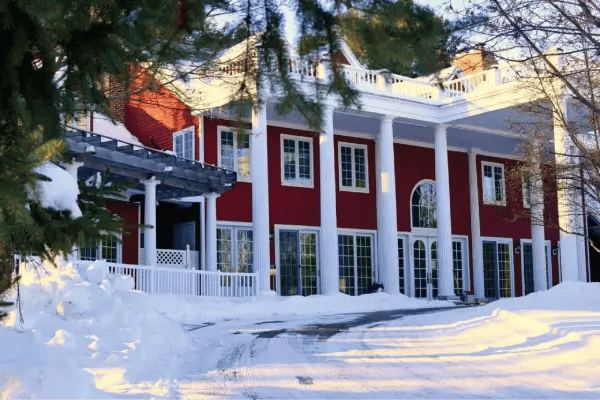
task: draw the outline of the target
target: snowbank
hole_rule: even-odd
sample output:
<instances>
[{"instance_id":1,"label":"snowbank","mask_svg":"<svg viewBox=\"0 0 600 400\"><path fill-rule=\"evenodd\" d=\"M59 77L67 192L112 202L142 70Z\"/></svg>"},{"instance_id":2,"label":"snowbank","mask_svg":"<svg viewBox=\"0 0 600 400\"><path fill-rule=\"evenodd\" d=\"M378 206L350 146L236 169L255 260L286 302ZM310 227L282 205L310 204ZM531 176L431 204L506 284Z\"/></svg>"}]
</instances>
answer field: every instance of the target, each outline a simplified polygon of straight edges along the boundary
<instances>
[{"instance_id":1,"label":"snowbank","mask_svg":"<svg viewBox=\"0 0 600 400\"><path fill-rule=\"evenodd\" d=\"M52 181L38 181L37 185L38 193L40 197L40 201L43 207L53 209L58 211L69 210L73 218L81 217L82 213L77 203L77 198L79 194L79 190L77 182L71 174L51 162L44 162L34 169L34 172L47 176Z\"/></svg>"},{"instance_id":2,"label":"snowbank","mask_svg":"<svg viewBox=\"0 0 600 400\"><path fill-rule=\"evenodd\" d=\"M170 372L169 365L174 356L188 349L188 343L180 324L157 310L147 299L147 294L131 291L134 282L128 277L109 277L106 263L99 263L79 272L70 264L58 269L46 264L36 272L30 265L23 273L20 288L24 323L14 309L0 327L0 340L3 344L0 354L0 398L30 397L61 398L106 397L106 393L100 391L103 376L121 374L123 379L134 381L159 380Z\"/></svg>"}]
</instances>

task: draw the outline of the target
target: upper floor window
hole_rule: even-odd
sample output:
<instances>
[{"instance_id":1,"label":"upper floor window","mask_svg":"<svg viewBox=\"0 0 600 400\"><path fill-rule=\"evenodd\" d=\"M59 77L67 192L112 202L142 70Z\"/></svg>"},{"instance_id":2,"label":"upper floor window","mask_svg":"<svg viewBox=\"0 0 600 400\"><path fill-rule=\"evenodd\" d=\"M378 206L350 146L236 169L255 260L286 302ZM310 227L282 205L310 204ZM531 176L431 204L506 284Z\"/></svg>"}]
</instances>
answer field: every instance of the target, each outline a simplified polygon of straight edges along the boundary
<instances>
[{"instance_id":1,"label":"upper floor window","mask_svg":"<svg viewBox=\"0 0 600 400\"><path fill-rule=\"evenodd\" d=\"M180 131L173 133L173 149L176 156L187 159L194 159L194 134L195 130L194 126L190 126Z\"/></svg>"},{"instance_id":2,"label":"upper floor window","mask_svg":"<svg viewBox=\"0 0 600 400\"><path fill-rule=\"evenodd\" d=\"M424 181L416 186L416 187L413 191L411 199L412 223L413 228L437 228L436 203L436 189L435 182L431 181Z\"/></svg>"},{"instance_id":3,"label":"upper floor window","mask_svg":"<svg viewBox=\"0 0 600 400\"><path fill-rule=\"evenodd\" d=\"M504 205L506 204L504 184L504 167L502 164L488 163L482 163L483 200L484 204L489 204Z\"/></svg>"},{"instance_id":4,"label":"upper floor window","mask_svg":"<svg viewBox=\"0 0 600 400\"><path fill-rule=\"evenodd\" d=\"M238 172L238 180L249 181L251 176L250 171L250 138L248 134L238 132L235 129L227 127L219 127L218 132L219 139L218 160L218 165L224 168Z\"/></svg>"},{"instance_id":5,"label":"upper floor window","mask_svg":"<svg viewBox=\"0 0 600 400\"><path fill-rule=\"evenodd\" d=\"M286 135L281 135L281 175L282 184L292 186L313 187L313 163L312 142L312 138L305 138Z\"/></svg>"},{"instance_id":6,"label":"upper floor window","mask_svg":"<svg viewBox=\"0 0 600 400\"><path fill-rule=\"evenodd\" d=\"M362 192L369 192L368 181L367 150L367 145L344 143L340 142L338 146L339 168L339 178L340 190Z\"/></svg>"}]
</instances>

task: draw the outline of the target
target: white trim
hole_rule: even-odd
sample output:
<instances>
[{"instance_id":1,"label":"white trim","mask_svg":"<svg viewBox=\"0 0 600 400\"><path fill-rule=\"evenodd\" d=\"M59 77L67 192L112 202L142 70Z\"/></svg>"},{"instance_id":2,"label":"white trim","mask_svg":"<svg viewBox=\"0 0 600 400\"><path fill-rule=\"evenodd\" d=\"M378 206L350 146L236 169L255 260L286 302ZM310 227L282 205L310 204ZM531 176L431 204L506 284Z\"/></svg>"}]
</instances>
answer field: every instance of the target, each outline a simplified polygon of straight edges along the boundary
<instances>
[{"instance_id":1,"label":"white trim","mask_svg":"<svg viewBox=\"0 0 600 400\"><path fill-rule=\"evenodd\" d=\"M365 144L361 144L338 141L338 186L340 191L363 193L369 193L369 172L368 163L369 165L368 146ZM342 186L342 172L341 149L343 147L352 147L351 158L352 187ZM365 188L356 188L355 153L354 149L363 149L365 153Z\"/></svg>"},{"instance_id":2,"label":"white trim","mask_svg":"<svg viewBox=\"0 0 600 400\"><path fill-rule=\"evenodd\" d=\"M552 251L551 240L545 240L546 254L548 268L547 273L547 286L549 290L552 286L553 288L552 275ZM532 239L525 239L521 238L520 241L520 251L521 269L522 283L522 296L525 296L524 265L524 244L528 243L532 244Z\"/></svg>"},{"instance_id":3,"label":"white trim","mask_svg":"<svg viewBox=\"0 0 600 400\"><path fill-rule=\"evenodd\" d=\"M317 294L321 294L320 281L320 276L321 272L319 240L320 234L320 226L287 225L283 224L274 224L274 230L275 260L274 259L276 273L275 274L275 290L277 295L281 295L280 280L280 265L279 234L280 230L286 230L302 232L315 233L317 234L316 247L317 273Z\"/></svg>"},{"instance_id":4,"label":"white trim","mask_svg":"<svg viewBox=\"0 0 600 400\"><path fill-rule=\"evenodd\" d=\"M178 155L178 157L184 158L185 152L186 151L185 144L185 134L191 133L192 142L191 145L191 160L195 160L195 152L196 132L195 125L191 125L173 133L172 136L172 143L173 151L176 155L175 142L176 137L183 136L183 155Z\"/></svg>"},{"instance_id":5,"label":"white trim","mask_svg":"<svg viewBox=\"0 0 600 400\"><path fill-rule=\"evenodd\" d=\"M280 169L281 185L284 186L308 188L314 188L314 162L313 139L309 137L285 134L280 134ZM309 142L310 166L310 182L303 183L297 178L293 181L288 181L285 179L284 168L284 139L295 141L296 176L299 174L299 152L298 141Z\"/></svg>"},{"instance_id":6,"label":"white trim","mask_svg":"<svg viewBox=\"0 0 600 400\"><path fill-rule=\"evenodd\" d=\"M514 270L515 269L514 262L514 247L512 238L494 237L486 237L482 236L480 245L483 246L483 241L492 241L498 243L508 244L509 246L510 265L511 281L511 297L515 297L515 293ZM485 287L484 290L485 293Z\"/></svg>"},{"instance_id":7,"label":"white trim","mask_svg":"<svg viewBox=\"0 0 600 400\"><path fill-rule=\"evenodd\" d=\"M217 128L217 164L219 167L223 167L221 161L221 131L229 131L233 133L234 159L234 170L237 174L237 180L241 182L252 182L252 163L251 159L252 155L252 140L248 139L249 144L248 153L250 158L249 163L249 176L247 177L240 174L239 170L237 150L238 148L238 130L234 127L219 125Z\"/></svg>"},{"instance_id":8,"label":"white trim","mask_svg":"<svg viewBox=\"0 0 600 400\"><path fill-rule=\"evenodd\" d=\"M217 226L221 225L246 227L252 227L252 223L250 222L231 221L217 220L216 222Z\"/></svg>"},{"instance_id":9,"label":"white trim","mask_svg":"<svg viewBox=\"0 0 600 400\"><path fill-rule=\"evenodd\" d=\"M415 234L428 236L429 235L437 235L437 219L435 228L416 227L413 226L413 210L412 199L415 191L418 187L424 183L429 183L433 184L433 185L436 190L436 216L437 214L437 189L435 180L429 179L422 179L416 183L411 192L409 199L410 224L411 228L411 233Z\"/></svg>"},{"instance_id":10,"label":"white trim","mask_svg":"<svg viewBox=\"0 0 600 400\"><path fill-rule=\"evenodd\" d=\"M482 188L481 186L482 194L482 200L483 204L487 205L506 206L507 198L507 193L505 181L505 168L504 164L500 163L485 161L481 161L481 168ZM494 201L492 202L486 201L485 194L485 182L484 167L488 166L492 167L492 172L494 176L493 167L500 167L502 170L502 186L503 194L502 201ZM495 190L495 178L493 175L492 179L494 180L494 192Z\"/></svg>"},{"instance_id":11,"label":"white trim","mask_svg":"<svg viewBox=\"0 0 600 400\"><path fill-rule=\"evenodd\" d=\"M117 261L108 261L111 262L122 263L122 235L117 235L117 238L113 238L116 242ZM103 241L98 239L96 249L96 260L100 260L104 258L102 258L102 247ZM83 248L77 247L77 259L81 261L82 252ZM141 230L138 228L138 235ZM137 255L139 257L139 247ZM138 248L139 246L139 240L138 242ZM137 263L139 264L139 258Z\"/></svg>"}]
</instances>

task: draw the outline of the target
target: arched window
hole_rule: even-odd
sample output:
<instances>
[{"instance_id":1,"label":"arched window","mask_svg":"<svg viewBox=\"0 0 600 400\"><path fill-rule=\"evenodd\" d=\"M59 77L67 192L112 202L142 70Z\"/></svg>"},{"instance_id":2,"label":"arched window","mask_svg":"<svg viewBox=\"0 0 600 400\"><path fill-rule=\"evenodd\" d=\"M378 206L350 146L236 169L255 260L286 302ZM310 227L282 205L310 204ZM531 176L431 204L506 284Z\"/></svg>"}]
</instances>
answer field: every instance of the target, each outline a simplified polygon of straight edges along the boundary
<instances>
[{"instance_id":1,"label":"arched window","mask_svg":"<svg viewBox=\"0 0 600 400\"><path fill-rule=\"evenodd\" d=\"M423 181L417 185L413 192L411 200L412 216L412 228L437 228L436 209L436 189L434 181Z\"/></svg>"}]
</instances>

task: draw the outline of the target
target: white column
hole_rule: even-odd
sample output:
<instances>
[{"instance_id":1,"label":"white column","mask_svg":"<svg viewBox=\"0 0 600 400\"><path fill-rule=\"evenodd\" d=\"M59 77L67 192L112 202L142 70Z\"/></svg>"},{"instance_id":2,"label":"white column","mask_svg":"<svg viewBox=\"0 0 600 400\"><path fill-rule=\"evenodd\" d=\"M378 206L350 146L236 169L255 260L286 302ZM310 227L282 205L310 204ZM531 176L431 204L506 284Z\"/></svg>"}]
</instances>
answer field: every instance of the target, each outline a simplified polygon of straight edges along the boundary
<instances>
[{"instance_id":1,"label":"white column","mask_svg":"<svg viewBox=\"0 0 600 400\"><path fill-rule=\"evenodd\" d=\"M150 225L151 227L144 229L144 251L145 265L156 265L157 261L156 234L156 186L161 183L153 176L149 179L141 182L145 187L144 215L145 215L144 225Z\"/></svg>"},{"instance_id":2,"label":"white column","mask_svg":"<svg viewBox=\"0 0 600 400\"><path fill-rule=\"evenodd\" d=\"M559 176L556 181L559 187L557 195L558 199L559 222L560 230L560 249L562 281L570 280L575 281L579 280L578 244L577 244L575 220L573 213L573 194L569 187L573 185L566 179ZM563 95L559 105L553 108L555 157L557 165L564 165L573 163L567 155L571 153L571 142L569 134L564 127L563 120L567 120L567 97Z\"/></svg>"},{"instance_id":3,"label":"white column","mask_svg":"<svg viewBox=\"0 0 600 400\"><path fill-rule=\"evenodd\" d=\"M259 287L261 291L270 291L270 254L269 231L269 207L268 184L267 141L267 129L266 110L265 105L255 104L252 110L251 158L252 198L253 244L253 257L254 265L259 275Z\"/></svg>"},{"instance_id":4,"label":"white column","mask_svg":"<svg viewBox=\"0 0 600 400\"><path fill-rule=\"evenodd\" d=\"M479 197L478 177L476 158L479 149L472 149L469 153L469 173L470 195L471 234L473 264L474 294L476 300L485 300L484 285L483 256L480 228Z\"/></svg>"},{"instance_id":5,"label":"white column","mask_svg":"<svg viewBox=\"0 0 600 400\"><path fill-rule=\"evenodd\" d=\"M320 280L321 292L324 294L335 294L339 292L339 271L336 205L335 164L334 147L333 106L326 106L324 110L323 120L323 129L319 135L320 173L320 203L321 229L319 238L320 258Z\"/></svg>"},{"instance_id":6,"label":"white column","mask_svg":"<svg viewBox=\"0 0 600 400\"><path fill-rule=\"evenodd\" d=\"M200 270L206 270L206 223L205 225L206 217L206 210L205 206L206 202L204 197L200 203L200 214L199 218L200 234L201 238L200 243Z\"/></svg>"},{"instance_id":7,"label":"white column","mask_svg":"<svg viewBox=\"0 0 600 400\"><path fill-rule=\"evenodd\" d=\"M206 218L206 263L205 267L207 271L217 271L217 234L216 219L217 221L216 212L216 199L220 196L214 193L210 193L205 195L207 207Z\"/></svg>"},{"instance_id":8,"label":"white column","mask_svg":"<svg viewBox=\"0 0 600 400\"><path fill-rule=\"evenodd\" d=\"M377 171L377 201L378 255L379 269L385 292L392 294L399 294L398 245L396 198L394 157L393 130L393 119L390 115L381 116L380 133L379 138L376 143L377 159L378 166Z\"/></svg>"},{"instance_id":9,"label":"white column","mask_svg":"<svg viewBox=\"0 0 600 400\"><path fill-rule=\"evenodd\" d=\"M544 206L543 185L540 164L534 161L532 166L531 177L529 184L530 188L530 208L531 222L532 250L534 287L534 291L538 291L547 290L546 258L545 245L544 218Z\"/></svg>"},{"instance_id":10,"label":"white column","mask_svg":"<svg viewBox=\"0 0 600 400\"><path fill-rule=\"evenodd\" d=\"M438 281L439 287L439 297L445 298L454 297L452 248L451 227L450 202L449 179L448 159L446 125L438 125L435 129L435 164L437 215L438 257L439 277Z\"/></svg>"}]
</instances>

